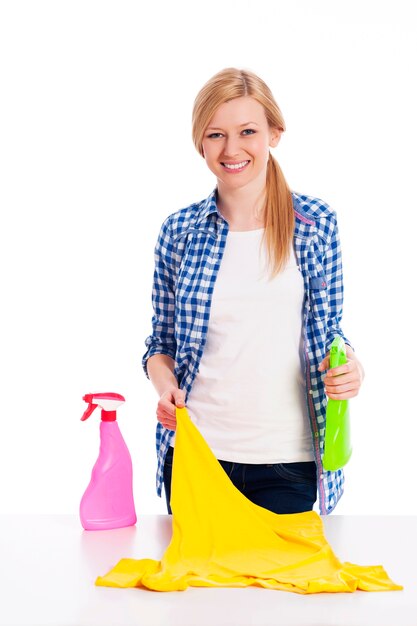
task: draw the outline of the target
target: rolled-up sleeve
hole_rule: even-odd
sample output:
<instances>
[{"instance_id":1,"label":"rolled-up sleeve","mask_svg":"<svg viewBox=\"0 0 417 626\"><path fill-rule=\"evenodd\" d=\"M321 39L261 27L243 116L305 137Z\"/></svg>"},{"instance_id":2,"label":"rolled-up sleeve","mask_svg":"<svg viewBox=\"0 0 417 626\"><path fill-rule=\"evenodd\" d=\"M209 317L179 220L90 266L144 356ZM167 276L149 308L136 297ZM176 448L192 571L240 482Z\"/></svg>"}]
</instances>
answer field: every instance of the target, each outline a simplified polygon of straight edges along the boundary
<instances>
[{"instance_id":1,"label":"rolled-up sleeve","mask_svg":"<svg viewBox=\"0 0 417 626\"><path fill-rule=\"evenodd\" d=\"M161 228L154 251L155 265L153 278L152 295L153 314L152 321L152 334L146 338L145 343L147 349L142 358L142 365L148 380L147 362L149 358L155 354L166 354L175 360L176 352L175 329L175 295L174 291L175 279L173 256L173 247L169 219L167 218Z\"/></svg>"},{"instance_id":2,"label":"rolled-up sleeve","mask_svg":"<svg viewBox=\"0 0 417 626\"><path fill-rule=\"evenodd\" d=\"M326 251L324 262L324 268L327 280L328 290L328 306L329 304L326 343L326 352L330 349L331 343L336 336L342 336L345 342L353 348L349 340L345 337L341 328L341 324L343 309L344 288L343 281L342 254L337 222L335 213L334 218L334 226L329 245Z\"/></svg>"}]
</instances>

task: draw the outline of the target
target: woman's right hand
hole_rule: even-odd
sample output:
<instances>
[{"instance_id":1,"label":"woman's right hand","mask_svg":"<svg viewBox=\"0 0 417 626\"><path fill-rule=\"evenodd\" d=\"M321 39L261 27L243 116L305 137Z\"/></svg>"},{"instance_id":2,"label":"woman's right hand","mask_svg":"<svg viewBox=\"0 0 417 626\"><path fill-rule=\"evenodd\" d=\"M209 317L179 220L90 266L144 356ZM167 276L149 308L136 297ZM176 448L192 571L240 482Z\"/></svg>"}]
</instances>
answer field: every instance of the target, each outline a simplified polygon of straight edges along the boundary
<instances>
[{"instance_id":1,"label":"woman's right hand","mask_svg":"<svg viewBox=\"0 0 417 626\"><path fill-rule=\"evenodd\" d=\"M162 394L159 400L156 413L158 421L166 428L170 430L176 430L176 407L181 408L185 407L185 392L182 390L177 388L168 390Z\"/></svg>"}]
</instances>

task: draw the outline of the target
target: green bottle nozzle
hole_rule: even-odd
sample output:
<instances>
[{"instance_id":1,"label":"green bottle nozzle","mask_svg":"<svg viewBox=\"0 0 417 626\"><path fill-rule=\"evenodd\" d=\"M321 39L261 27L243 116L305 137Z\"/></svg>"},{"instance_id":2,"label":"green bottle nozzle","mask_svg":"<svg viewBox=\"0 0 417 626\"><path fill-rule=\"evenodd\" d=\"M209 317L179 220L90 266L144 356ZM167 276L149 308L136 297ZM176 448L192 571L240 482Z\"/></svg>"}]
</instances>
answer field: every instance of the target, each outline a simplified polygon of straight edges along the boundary
<instances>
[{"instance_id":1,"label":"green bottle nozzle","mask_svg":"<svg viewBox=\"0 0 417 626\"><path fill-rule=\"evenodd\" d=\"M350 426L349 405L348 400L336 400L329 398L326 410L326 425L323 464L323 468L328 471L334 471L343 467L350 459L352 452L350 433ZM342 337L338 336L333 341L330 348L330 368L334 368L347 362L345 342Z\"/></svg>"}]
</instances>

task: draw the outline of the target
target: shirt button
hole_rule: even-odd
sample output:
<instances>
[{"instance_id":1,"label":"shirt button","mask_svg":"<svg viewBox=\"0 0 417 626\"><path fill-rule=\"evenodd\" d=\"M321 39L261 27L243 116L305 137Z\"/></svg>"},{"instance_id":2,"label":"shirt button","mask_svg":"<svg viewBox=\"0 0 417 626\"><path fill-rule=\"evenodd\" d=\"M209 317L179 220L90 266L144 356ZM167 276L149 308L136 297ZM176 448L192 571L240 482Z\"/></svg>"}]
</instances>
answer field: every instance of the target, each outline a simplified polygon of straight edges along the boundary
<instances>
[{"instance_id":1,"label":"shirt button","mask_svg":"<svg viewBox=\"0 0 417 626\"><path fill-rule=\"evenodd\" d=\"M311 395L313 395L313 391L311 388L309 391L310 396Z\"/></svg>"},{"instance_id":2,"label":"shirt button","mask_svg":"<svg viewBox=\"0 0 417 626\"><path fill-rule=\"evenodd\" d=\"M314 435L317 439L319 436L319 432L317 431L315 431Z\"/></svg>"}]
</instances>

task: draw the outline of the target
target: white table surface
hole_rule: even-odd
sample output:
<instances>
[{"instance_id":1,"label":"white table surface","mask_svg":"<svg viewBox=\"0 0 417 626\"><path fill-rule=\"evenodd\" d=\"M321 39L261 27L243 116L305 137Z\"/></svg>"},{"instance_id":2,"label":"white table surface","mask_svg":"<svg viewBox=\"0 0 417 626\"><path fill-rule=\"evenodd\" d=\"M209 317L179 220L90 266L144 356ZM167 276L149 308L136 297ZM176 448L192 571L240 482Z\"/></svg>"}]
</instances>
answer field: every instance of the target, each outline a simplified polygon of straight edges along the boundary
<instances>
[{"instance_id":1,"label":"white table surface","mask_svg":"<svg viewBox=\"0 0 417 626\"><path fill-rule=\"evenodd\" d=\"M322 517L326 536L336 554L341 560L363 565L382 565L395 582L404 586L403 591L365 592L302 595L291 592L258 588L191 588L182 592L155 592L139 589L119 589L94 586L96 576L105 574L122 558L151 558L160 559L171 538L171 517L162 515L139 516L137 526L109 531L83 531L77 516L57 515L2 515L0 521L0 626L224 626L279 626L417 626L417 516L350 516L334 515Z\"/></svg>"}]
</instances>

